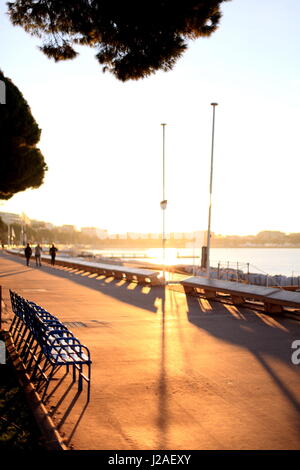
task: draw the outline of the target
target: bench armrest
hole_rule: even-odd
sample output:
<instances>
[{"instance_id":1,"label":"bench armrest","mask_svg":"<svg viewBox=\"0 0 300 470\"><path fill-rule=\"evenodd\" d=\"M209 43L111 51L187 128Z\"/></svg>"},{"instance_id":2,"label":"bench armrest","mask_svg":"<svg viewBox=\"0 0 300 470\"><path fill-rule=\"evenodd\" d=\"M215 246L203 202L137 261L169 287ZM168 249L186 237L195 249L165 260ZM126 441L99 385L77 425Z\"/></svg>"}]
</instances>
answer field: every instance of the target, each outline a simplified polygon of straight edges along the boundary
<instances>
[{"instance_id":1,"label":"bench armrest","mask_svg":"<svg viewBox=\"0 0 300 470\"><path fill-rule=\"evenodd\" d=\"M55 341L66 340L64 341L70 340L74 340L78 342L80 341L73 335L73 334L70 330L66 329L53 329L45 332L46 341Z\"/></svg>"},{"instance_id":2,"label":"bench armrest","mask_svg":"<svg viewBox=\"0 0 300 470\"><path fill-rule=\"evenodd\" d=\"M79 356L86 355L88 359L87 362L91 362L90 357L90 351L86 346L81 344L77 337L63 337L47 338L51 341L47 341L46 350L50 352L54 349L56 351L57 355L61 356L65 354L69 355L73 353Z\"/></svg>"}]
</instances>

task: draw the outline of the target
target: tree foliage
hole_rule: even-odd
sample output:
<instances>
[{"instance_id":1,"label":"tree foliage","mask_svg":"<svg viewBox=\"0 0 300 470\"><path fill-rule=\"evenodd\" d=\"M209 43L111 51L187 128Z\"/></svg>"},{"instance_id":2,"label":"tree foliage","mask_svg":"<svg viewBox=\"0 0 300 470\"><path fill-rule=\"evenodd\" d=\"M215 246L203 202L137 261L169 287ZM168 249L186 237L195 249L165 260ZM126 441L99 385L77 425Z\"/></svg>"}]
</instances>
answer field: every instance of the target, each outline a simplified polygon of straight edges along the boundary
<instances>
[{"instance_id":1,"label":"tree foliage","mask_svg":"<svg viewBox=\"0 0 300 470\"><path fill-rule=\"evenodd\" d=\"M116 2L115 0L75 0L71 1L59 0L17 0L8 4L10 18L13 24L22 26L26 31L42 38L43 44L40 48L49 57L57 61L75 58L79 53L74 49L75 44L91 46L97 50L96 56L104 71L111 71L119 80L140 79L160 70L169 71L187 48L188 40L210 36L218 27L221 16L221 4L227 0L154 0L125 0Z\"/></svg>"},{"instance_id":2,"label":"tree foliage","mask_svg":"<svg viewBox=\"0 0 300 470\"><path fill-rule=\"evenodd\" d=\"M44 174L47 169L42 153L36 146L40 138L41 131L31 113L30 107L25 100L22 94L14 84L0 70L0 80L4 81L6 88L6 104L0 105L0 125L1 147L0 170L0 199L8 199L18 192L23 191L28 188L38 188L43 182Z\"/></svg>"}]
</instances>

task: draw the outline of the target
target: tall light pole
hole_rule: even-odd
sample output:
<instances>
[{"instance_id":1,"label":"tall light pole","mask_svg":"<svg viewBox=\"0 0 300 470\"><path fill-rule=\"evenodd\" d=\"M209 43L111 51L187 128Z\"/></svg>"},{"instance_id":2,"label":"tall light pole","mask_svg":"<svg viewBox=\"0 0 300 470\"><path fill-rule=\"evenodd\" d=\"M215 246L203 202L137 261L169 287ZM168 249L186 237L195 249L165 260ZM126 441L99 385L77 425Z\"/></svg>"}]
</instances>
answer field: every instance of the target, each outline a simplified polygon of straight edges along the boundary
<instances>
[{"instance_id":1,"label":"tall light pole","mask_svg":"<svg viewBox=\"0 0 300 470\"><path fill-rule=\"evenodd\" d=\"M163 280L165 280L165 243L166 239L165 232L165 212L167 205L167 201L165 197L165 129L166 123L162 123L161 125L163 128L163 163L162 174L163 178L162 187L162 200L160 204L162 211L162 238L163 258Z\"/></svg>"},{"instance_id":2,"label":"tall light pole","mask_svg":"<svg viewBox=\"0 0 300 470\"><path fill-rule=\"evenodd\" d=\"M210 253L211 225L211 216L212 198L212 194L213 172L213 166L214 146L214 142L215 120L215 107L219 104L217 103L211 103L211 106L213 106L213 113L212 134L211 156L210 175L209 197L209 210L208 221L207 242L207 256L206 263L207 277L210 278Z\"/></svg>"}]
</instances>

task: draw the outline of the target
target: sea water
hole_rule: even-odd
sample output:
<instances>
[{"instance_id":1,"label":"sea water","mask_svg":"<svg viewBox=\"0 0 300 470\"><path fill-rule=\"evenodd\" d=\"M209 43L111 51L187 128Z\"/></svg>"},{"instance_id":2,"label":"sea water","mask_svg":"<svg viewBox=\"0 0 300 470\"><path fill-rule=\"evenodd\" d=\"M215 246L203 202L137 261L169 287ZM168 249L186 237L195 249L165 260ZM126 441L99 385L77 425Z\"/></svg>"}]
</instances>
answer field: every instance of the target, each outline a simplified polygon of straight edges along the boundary
<instances>
[{"instance_id":1,"label":"sea water","mask_svg":"<svg viewBox=\"0 0 300 470\"><path fill-rule=\"evenodd\" d=\"M279 274L287 276L300 276L300 248L212 248L210 255L211 266L216 267L236 269L240 269L245 272L249 271L258 273L274 275ZM107 256L111 255L119 257L123 260L132 260L132 258L148 263L163 263L163 253L162 249L156 248L147 250L135 249L91 250L94 255ZM188 249L166 248L165 253L165 262L169 265L195 265L196 268L201 262L200 253L201 249Z\"/></svg>"}]
</instances>

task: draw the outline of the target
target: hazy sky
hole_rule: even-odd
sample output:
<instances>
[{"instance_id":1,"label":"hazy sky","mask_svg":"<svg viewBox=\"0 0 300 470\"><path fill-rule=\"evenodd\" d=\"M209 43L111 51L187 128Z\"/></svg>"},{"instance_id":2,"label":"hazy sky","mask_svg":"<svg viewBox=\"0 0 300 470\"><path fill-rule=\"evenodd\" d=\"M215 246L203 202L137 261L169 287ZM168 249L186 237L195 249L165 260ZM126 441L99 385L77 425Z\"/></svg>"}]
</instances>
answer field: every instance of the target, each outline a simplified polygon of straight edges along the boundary
<instances>
[{"instance_id":1,"label":"hazy sky","mask_svg":"<svg viewBox=\"0 0 300 470\"><path fill-rule=\"evenodd\" d=\"M209 38L191 42L189 49L171 72L160 72L144 80L120 83L111 74L103 74L92 49L79 48L81 53L76 60L59 63L50 62L37 48L40 42L9 22L5 2L1 1L0 18L0 68L21 90L42 130L40 146L49 168L43 185L40 189L23 192L0 204L0 211L24 212L30 217L62 224L74 224L78 226L98 226L113 231L161 231L162 167L162 122L166 122L166 193L169 204L166 213L167 231L203 230L207 227L212 118L211 101L217 101L216 116L212 222L212 230L217 233L232 234L254 234L261 230L299 231L298 216L300 143L299 139L300 81L299 28L300 0L233 0L223 5L223 17L218 31Z\"/></svg>"}]
</instances>

